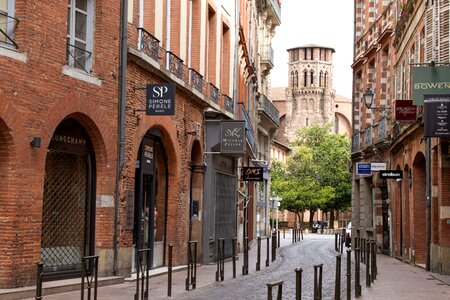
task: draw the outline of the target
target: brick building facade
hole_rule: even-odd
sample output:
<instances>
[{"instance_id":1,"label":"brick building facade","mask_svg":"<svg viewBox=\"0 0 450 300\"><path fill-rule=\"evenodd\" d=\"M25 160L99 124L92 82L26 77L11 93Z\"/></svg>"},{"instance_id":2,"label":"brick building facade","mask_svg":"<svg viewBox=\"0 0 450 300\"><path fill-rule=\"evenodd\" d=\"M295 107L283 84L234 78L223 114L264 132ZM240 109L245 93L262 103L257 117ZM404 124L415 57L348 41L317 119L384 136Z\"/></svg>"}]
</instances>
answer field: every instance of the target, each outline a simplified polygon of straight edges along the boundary
<instances>
[{"instance_id":1,"label":"brick building facade","mask_svg":"<svg viewBox=\"0 0 450 300\"><path fill-rule=\"evenodd\" d=\"M423 265L429 271L450 274L449 196L448 189L448 137L425 137L424 126L434 121L425 117L423 99L413 105L408 102L416 98L418 92L415 88L413 71L417 66L422 70L436 70L440 63L448 64L449 14L450 7L448 1L429 1L412 0L379 2L367 1L355 1L355 57L353 65L354 83L354 109L352 158L353 162L352 237L376 240L378 250L412 264ZM401 175L397 180L381 178L381 172L375 171L367 175L357 174L357 162L385 162L388 170L396 171ZM413 113L409 121L401 120L394 107L402 105L410 105ZM364 104L364 94L374 93L372 106ZM433 94L442 92L436 90L427 92Z\"/></svg>"}]
</instances>

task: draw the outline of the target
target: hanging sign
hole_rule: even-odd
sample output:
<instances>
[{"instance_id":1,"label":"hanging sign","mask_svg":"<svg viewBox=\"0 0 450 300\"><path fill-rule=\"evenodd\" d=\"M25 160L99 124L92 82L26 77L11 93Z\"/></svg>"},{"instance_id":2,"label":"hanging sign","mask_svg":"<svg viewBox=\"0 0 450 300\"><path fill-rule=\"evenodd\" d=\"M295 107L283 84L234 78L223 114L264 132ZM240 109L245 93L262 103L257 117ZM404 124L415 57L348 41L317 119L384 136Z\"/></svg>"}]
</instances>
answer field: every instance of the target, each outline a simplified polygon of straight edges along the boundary
<instances>
[{"instance_id":1,"label":"hanging sign","mask_svg":"<svg viewBox=\"0 0 450 300\"><path fill-rule=\"evenodd\" d=\"M413 100L394 100L395 121L402 122L412 122L416 121L417 110L417 106L413 104Z\"/></svg>"},{"instance_id":2,"label":"hanging sign","mask_svg":"<svg viewBox=\"0 0 450 300\"><path fill-rule=\"evenodd\" d=\"M402 179L402 174L403 176L402 170L387 170L383 171L380 171L380 178L383 179Z\"/></svg>"},{"instance_id":3,"label":"hanging sign","mask_svg":"<svg viewBox=\"0 0 450 300\"><path fill-rule=\"evenodd\" d=\"M162 83L160 84L147 84L146 105L146 115L175 115L175 83Z\"/></svg>"},{"instance_id":4,"label":"hanging sign","mask_svg":"<svg viewBox=\"0 0 450 300\"><path fill-rule=\"evenodd\" d=\"M386 170L387 166L387 163L385 162L371 162L371 172L378 171Z\"/></svg>"},{"instance_id":5,"label":"hanging sign","mask_svg":"<svg viewBox=\"0 0 450 300\"><path fill-rule=\"evenodd\" d=\"M220 151L222 153L244 153L245 151L246 140L245 129L245 121L221 121L221 128Z\"/></svg>"},{"instance_id":6,"label":"hanging sign","mask_svg":"<svg viewBox=\"0 0 450 300\"><path fill-rule=\"evenodd\" d=\"M424 94L431 94L435 95L442 94L450 94L450 67L446 66L417 66L412 68L413 94L413 103L416 105L424 105Z\"/></svg>"},{"instance_id":7,"label":"hanging sign","mask_svg":"<svg viewBox=\"0 0 450 300\"><path fill-rule=\"evenodd\" d=\"M242 180L245 181L263 181L263 177L264 169L263 167L243 167L242 170Z\"/></svg>"},{"instance_id":8,"label":"hanging sign","mask_svg":"<svg viewBox=\"0 0 450 300\"><path fill-rule=\"evenodd\" d=\"M450 102L450 94L448 95L424 95L424 136L429 137L450 137L450 118L449 114Z\"/></svg>"}]
</instances>

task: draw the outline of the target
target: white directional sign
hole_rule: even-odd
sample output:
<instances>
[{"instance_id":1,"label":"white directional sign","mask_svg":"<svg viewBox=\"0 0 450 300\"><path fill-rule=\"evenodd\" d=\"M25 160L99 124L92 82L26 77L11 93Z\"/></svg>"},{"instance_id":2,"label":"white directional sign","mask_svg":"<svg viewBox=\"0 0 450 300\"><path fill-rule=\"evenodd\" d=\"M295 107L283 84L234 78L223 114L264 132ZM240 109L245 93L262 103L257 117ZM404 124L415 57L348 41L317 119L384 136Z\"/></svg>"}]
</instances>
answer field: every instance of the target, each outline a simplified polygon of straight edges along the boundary
<instances>
[{"instance_id":1,"label":"white directional sign","mask_svg":"<svg viewBox=\"0 0 450 300\"><path fill-rule=\"evenodd\" d=\"M387 163L385 162L371 162L371 170L372 172L377 171L383 171L387 169Z\"/></svg>"}]
</instances>

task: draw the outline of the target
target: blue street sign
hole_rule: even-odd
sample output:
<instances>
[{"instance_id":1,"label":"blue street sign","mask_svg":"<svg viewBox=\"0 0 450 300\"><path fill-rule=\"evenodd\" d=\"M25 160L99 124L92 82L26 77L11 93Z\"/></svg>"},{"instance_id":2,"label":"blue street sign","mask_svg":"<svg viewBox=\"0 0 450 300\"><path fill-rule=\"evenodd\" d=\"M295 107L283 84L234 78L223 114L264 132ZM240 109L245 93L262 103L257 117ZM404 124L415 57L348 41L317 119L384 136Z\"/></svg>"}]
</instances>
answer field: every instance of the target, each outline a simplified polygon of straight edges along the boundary
<instances>
[{"instance_id":1,"label":"blue street sign","mask_svg":"<svg viewBox=\"0 0 450 300\"><path fill-rule=\"evenodd\" d=\"M357 175L370 175L371 173L371 164L369 161L368 163L364 162L358 162L356 163L357 167Z\"/></svg>"}]
</instances>

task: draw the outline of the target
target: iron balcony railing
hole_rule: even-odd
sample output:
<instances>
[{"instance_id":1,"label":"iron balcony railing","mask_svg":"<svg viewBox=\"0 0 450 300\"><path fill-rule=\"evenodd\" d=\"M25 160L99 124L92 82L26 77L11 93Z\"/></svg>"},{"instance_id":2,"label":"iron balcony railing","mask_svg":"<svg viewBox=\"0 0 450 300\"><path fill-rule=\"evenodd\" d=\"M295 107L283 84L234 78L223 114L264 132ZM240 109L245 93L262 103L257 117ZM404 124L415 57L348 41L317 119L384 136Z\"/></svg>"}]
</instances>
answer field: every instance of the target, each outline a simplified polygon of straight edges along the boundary
<instances>
[{"instance_id":1,"label":"iron balcony railing","mask_svg":"<svg viewBox=\"0 0 450 300\"><path fill-rule=\"evenodd\" d=\"M137 28L139 37L138 50L140 50L160 66L168 70L172 74L189 85L200 93L206 98L220 106L225 112L234 113L234 105L232 99L213 84L206 81L201 74L192 68L188 68L184 63L182 59L175 54L169 51L167 51L159 45L160 41L143 28ZM223 95L222 102L220 95Z\"/></svg>"},{"instance_id":2,"label":"iron balcony railing","mask_svg":"<svg viewBox=\"0 0 450 300\"><path fill-rule=\"evenodd\" d=\"M279 21L281 20L281 8L279 4L278 0L270 0L267 2L269 2L272 8L274 13Z\"/></svg>"},{"instance_id":3,"label":"iron balcony railing","mask_svg":"<svg viewBox=\"0 0 450 300\"><path fill-rule=\"evenodd\" d=\"M0 14L0 43L6 44L9 45L13 45L15 49L18 49L18 45L14 39L14 33L18 23L19 23L19 19L6 15Z\"/></svg>"},{"instance_id":4,"label":"iron balcony railing","mask_svg":"<svg viewBox=\"0 0 450 300\"><path fill-rule=\"evenodd\" d=\"M262 95L262 108L264 112L265 113L266 113L273 122L278 126L280 125L279 115L279 111L278 110L272 102L263 94Z\"/></svg>"},{"instance_id":5,"label":"iron balcony railing","mask_svg":"<svg viewBox=\"0 0 450 300\"><path fill-rule=\"evenodd\" d=\"M274 64L274 51L270 44L265 44L267 45L262 45L260 51L261 59L267 61L269 61L273 66Z\"/></svg>"}]
</instances>

